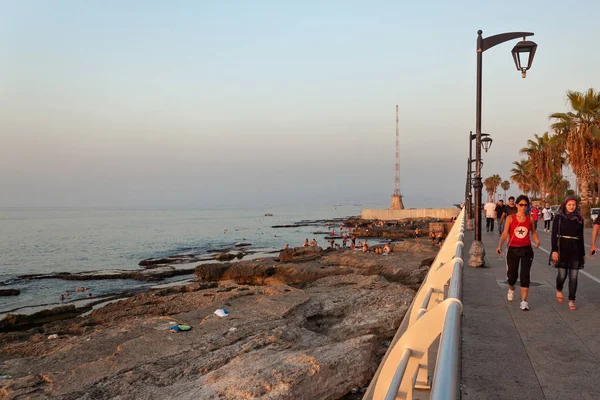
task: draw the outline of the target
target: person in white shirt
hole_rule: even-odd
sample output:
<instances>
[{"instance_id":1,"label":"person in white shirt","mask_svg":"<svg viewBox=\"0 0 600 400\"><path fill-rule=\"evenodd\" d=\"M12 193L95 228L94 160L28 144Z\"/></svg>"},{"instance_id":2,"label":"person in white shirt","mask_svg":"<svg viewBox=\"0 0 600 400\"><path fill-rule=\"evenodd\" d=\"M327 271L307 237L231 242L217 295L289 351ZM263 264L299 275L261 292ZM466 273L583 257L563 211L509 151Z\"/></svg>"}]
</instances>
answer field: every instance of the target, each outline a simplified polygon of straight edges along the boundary
<instances>
[{"instance_id":1,"label":"person in white shirt","mask_svg":"<svg viewBox=\"0 0 600 400\"><path fill-rule=\"evenodd\" d=\"M544 232L550 232L550 223L552 218L552 214L549 203L546 203L544 208L542 210L542 214L544 222Z\"/></svg>"},{"instance_id":2,"label":"person in white shirt","mask_svg":"<svg viewBox=\"0 0 600 400\"><path fill-rule=\"evenodd\" d=\"M484 209L486 217L486 232L493 232L494 226L494 220L496 216L496 211L495 213L496 205L492 200L493 199L489 199L488 203L484 204Z\"/></svg>"}]
</instances>

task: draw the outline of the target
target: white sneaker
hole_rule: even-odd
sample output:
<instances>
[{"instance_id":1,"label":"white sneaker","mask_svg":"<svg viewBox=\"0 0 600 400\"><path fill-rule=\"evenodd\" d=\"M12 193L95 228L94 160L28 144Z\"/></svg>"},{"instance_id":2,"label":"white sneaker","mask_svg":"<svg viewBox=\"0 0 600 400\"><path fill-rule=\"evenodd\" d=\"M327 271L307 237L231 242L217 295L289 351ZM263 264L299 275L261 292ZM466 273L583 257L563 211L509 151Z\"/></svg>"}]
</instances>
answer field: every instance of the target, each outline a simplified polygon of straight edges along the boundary
<instances>
[{"instance_id":1,"label":"white sneaker","mask_svg":"<svg viewBox=\"0 0 600 400\"><path fill-rule=\"evenodd\" d=\"M508 301L513 301L514 297L514 290L510 290L509 288L507 296Z\"/></svg>"},{"instance_id":2,"label":"white sneaker","mask_svg":"<svg viewBox=\"0 0 600 400\"><path fill-rule=\"evenodd\" d=\"M529 306L527 301L523 300L522 300L520 304L520 309L523 311L529 311Z\"/></svg>"}]
</instances>

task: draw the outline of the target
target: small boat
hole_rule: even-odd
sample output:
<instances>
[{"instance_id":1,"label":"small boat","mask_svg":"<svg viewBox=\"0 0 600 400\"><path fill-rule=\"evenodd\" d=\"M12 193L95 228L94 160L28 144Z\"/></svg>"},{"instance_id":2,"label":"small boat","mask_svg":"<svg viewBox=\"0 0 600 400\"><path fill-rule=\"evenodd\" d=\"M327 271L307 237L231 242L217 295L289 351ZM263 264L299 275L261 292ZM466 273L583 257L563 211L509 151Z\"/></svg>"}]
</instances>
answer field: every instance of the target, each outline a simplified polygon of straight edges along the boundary
<instances>
[{"instance_id":1,"label":"small boat","mask_svg":"<svg viewBox=\"0 0 600 400\"><path fill-rule=\"evenodd\" d=\"M271 213L265 213L264 216L273 216L273 214Z\"/></svg>"}]
</instances>

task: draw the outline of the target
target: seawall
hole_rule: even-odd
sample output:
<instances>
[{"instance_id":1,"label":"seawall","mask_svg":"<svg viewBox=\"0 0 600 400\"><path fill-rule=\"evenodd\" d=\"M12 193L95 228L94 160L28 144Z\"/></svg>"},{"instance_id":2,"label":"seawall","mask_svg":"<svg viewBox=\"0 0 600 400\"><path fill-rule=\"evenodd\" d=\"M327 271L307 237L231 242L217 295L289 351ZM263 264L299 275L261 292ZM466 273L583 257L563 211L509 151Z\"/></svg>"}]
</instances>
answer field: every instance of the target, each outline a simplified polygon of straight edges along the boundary
<instances>
[{"instance_id":1,"label":"seawall","mask_svg":"<svg viewBox=\"0 0 600 400\"><path fill-rule=\"evenodd\" d=\"M435 208L413 209L396 210L388 209L365 209L361 211L361 219L398 220L409 218L422 218L426 217L437 218L449 218L456 217L461 210L455 207L453 208Z\"/></svg>"}]
</instances>

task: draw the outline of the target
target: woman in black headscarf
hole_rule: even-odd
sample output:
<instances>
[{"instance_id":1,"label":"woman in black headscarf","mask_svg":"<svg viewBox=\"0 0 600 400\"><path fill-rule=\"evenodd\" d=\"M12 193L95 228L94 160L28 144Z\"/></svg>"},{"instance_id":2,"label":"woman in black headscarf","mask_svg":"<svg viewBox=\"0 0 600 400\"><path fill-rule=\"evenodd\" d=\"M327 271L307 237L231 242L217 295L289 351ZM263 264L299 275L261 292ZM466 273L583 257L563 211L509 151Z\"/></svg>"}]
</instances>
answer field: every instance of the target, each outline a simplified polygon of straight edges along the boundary
<instances>
[{"instance_id":1,"label":"woman in black headscarf","mask_svg":"<svg viewBox=\"0 0 600 400\"><path fill-rule=\"evenodd\" d=\"M585 254L583 228L583 218L580 214L577 208L577 201L573 196L569 196L562 204L553 221L551 240L552 246L551 260L558 271L556 282L556 292L557 301L561 303L564 301L562 289L568 273L569 279L569 306L570 310L576 310L575 300L577 285L578 271L584 267L584 258Z\"/></svg>"}]
</instances>

